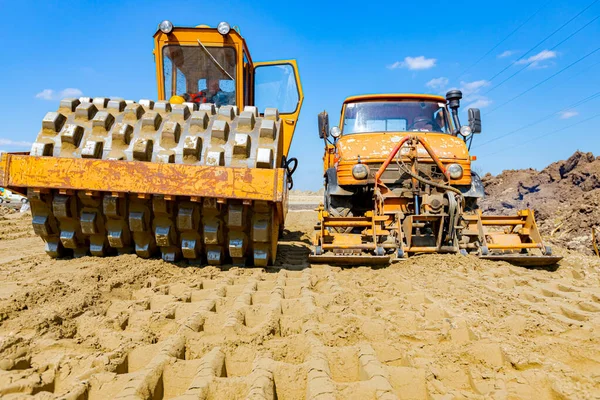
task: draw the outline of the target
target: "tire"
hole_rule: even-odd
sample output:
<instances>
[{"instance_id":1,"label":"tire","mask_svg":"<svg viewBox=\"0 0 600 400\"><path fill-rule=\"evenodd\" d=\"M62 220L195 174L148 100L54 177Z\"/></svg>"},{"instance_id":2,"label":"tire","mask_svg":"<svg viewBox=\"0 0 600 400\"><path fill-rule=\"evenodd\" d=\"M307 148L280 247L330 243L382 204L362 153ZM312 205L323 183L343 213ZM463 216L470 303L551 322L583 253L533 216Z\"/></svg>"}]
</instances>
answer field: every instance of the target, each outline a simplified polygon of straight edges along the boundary
<instances>
[{"instance_id":1,"label":"tire","mask_svg":"<svg viewBox=\"0 0 600 400\"><path fill-rule=\"evenodd\" d=\"M350 217L354 215L352 213L349 207L337 207L329 210L330 215L334 217ZM335 232L342 233L350 233L353 229L353 227L337 227L335 228L331 228L335 230Z\"/></svg>"},{"instance_id":2,"label":"tire","mask_svg":"<svg viewBox=\"0 0 600 400\"><path fill-rule=\"evenodd\" d=\"M473 212L479 209L478 200L478 198L474 197L465 197L465 202L464 211L467 212Z\"/></svg>"},{"instance_id":3,"label":"tire","mask_svg":"<svg viewBox=\"0 0 600 400\"><path fill-rule=\"evenodd\" d=\"M339 196L329 196L326 198L327 210L331 216L336 217L352 217L353 213L351 207L350 201L345 198L340 199ZM334 228L329 228L338 233L349 233L354 229L351 227L338 227Z\"/></svg>"},{"instance_id":4,"label":"tire","mask_svg":"<svg viewBox=\"0 0 600 400\"><path fill-rule=\"evenodd\" d=\"M165 261L174 262L183 257L197 263L249 265L265 267L275 261L280 222L277 217L275 203L271 201L257 201L247 205L240 199L230 199L225 203L219 203L216 198L204 197L199 202L182 196L172 200L158 195L140 198L133 194L117 197L102 193L96 196L83 193L67 195L41 193L30 196L35 231L47 242L47 253L54 258L60 256L64 247L75 256L121 254L135 251L140 257L149 258L160 253ZM217 107L207 103L197 108L195 104L173 105L164 101L142 100L138 103L118 99L96 98L62 99L58 112L47 113L42 123L42 128L31 150L31 156L46 156L179 164L225 167L273 169L279 167L282 121L276 108L267 108L261 117L256 107L245 107L243 111L234 106Z\"/></svg>"}]
</instances>

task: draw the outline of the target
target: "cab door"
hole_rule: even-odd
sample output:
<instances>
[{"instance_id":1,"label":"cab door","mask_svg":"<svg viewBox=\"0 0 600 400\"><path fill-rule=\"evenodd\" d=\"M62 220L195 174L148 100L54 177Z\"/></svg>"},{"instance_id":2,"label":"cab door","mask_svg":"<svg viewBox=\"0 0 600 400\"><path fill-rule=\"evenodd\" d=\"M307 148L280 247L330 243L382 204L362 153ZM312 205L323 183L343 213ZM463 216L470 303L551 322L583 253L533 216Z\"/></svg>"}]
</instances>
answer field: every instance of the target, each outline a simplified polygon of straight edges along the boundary
<instances>
[{"instance_id":1,"label":"cab door","mask_svg":"<svg viewBox=\"0 0 600 400\"><path fill-rule=\"evenodd\" d=\"M254 104L260 112L264 112L265 108L277 108L282 121L283 139L283 155L288 156L289 151L303 101L303 93L296 61L294 60L277 60L279 61L263 62L254 63Z\"/></svg>"}]
</instances>

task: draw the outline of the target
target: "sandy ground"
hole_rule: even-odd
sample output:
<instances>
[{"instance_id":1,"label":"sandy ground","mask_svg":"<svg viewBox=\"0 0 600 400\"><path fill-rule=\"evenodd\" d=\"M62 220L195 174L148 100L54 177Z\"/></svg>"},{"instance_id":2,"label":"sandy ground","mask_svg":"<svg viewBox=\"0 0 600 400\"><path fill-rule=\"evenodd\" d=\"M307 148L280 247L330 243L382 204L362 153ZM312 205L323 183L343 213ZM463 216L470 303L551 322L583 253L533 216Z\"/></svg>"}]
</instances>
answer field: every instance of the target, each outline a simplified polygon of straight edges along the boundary
<instances>
[{"instance_id":1,"label":"sandy ground","mask_svg":"<svg viewBox=\"0 0 600 400\"><path fill-rule=\"evenodd\" d=\"M289 199L289 209L293 211L304 210L313 210L317 208L324 200L323 194L308 194L305 192L299 192L291 191Z\"/></svg>"},{"instance_id":2,"label":"sandy ground","mask_svg":"<svg viewBox=\"0 0 600 400\"><path fill-rule=\"evenodd\" d=\"M396 399L600 399L600 261L569 251L556 271L533 270L458 256L420 256L381 269L308 266L306 259L309 236L316 217L313 211L290 212L277 268L200 268L125 255L120 257L53 260L44 255L42 241L32 234L30 216L17 214L0 215L0 394L1 398L130 399Z\"/></svg>"}]
</instances>

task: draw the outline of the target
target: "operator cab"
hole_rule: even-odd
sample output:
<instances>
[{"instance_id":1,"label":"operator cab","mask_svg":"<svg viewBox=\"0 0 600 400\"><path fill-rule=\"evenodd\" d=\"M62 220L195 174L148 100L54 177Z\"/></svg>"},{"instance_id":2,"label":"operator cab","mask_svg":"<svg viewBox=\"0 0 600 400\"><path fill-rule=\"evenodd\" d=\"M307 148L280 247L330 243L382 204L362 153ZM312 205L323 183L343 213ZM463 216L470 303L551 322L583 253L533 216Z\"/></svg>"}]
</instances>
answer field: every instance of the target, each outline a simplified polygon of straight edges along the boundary
<instances>
[{"instance_id":1,"label":"operator cab","mask_svg":"<svg viewBox=\"0 0 600 400\"><path fill-rule=\"evenodd\" d=\"M319 115L319 137L326 140L331 136L334 142L343 135L350 135L366 133L372 134L409 132L446 134L454 136L462 135L465 141L473 133L481 133L480 113L478 109L468 109L469 125L461 125L458 115L458 110L462 93L458 90L452 90L447 93L446 98L438 95L420 94L373 94L348 97L344 102L341 113L341 128L335 126L330 129L328 115L325 111Z\"/></svg>"},{"instance_id":2,"label":"operator cab","mask_svg":"<svg viewBox=\"0 0 600 400\"><path fill-rule=\"evenodd\" d=\"M303 101L302 90L296 60L280 60L264 62L253 62L245 40L241 35L238 28L232 27L226 22L219 23L216 29L205 25L193 27L174 27L171 22L165 20L159 24L159 28L154 35L155 44L154 49L158 88L158 99L173 104L180 104L184 103L196 110L203 104L213 104L217 107L235 106L240 114L248 106L255 107L254 111L263 116L267 108L276 109L279 117L286 122L280 127L283 138L282 155L288 155L292 139Z\"/></svg>"}]
</instances>

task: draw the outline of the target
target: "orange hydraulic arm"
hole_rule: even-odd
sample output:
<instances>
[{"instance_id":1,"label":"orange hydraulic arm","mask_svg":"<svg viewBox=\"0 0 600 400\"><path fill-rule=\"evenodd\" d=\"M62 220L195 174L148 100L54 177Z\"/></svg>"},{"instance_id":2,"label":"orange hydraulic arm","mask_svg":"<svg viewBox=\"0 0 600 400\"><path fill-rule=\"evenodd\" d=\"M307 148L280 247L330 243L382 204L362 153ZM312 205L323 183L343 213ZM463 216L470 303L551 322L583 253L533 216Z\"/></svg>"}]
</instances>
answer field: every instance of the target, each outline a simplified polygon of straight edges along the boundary
<instances>
[{"instance_id":1,"label":"orange hydraulic arm","mask_svg":"<svg viewBox=\"0 0 600 400\"><path fill-rule=\"evenodd\" d=\"M377 172L375 176L375 187L383 184L380 180L381 176L394 158L402 146L408 141L415 141L423 145L427 152L434 161L440 170L444 175L449 182L450 177L445 167L425 139L415 135L416 136L407 136L402 139L394 148Z\"/></svg>"}]
</instances>

